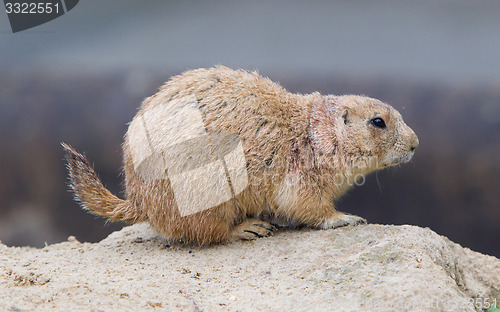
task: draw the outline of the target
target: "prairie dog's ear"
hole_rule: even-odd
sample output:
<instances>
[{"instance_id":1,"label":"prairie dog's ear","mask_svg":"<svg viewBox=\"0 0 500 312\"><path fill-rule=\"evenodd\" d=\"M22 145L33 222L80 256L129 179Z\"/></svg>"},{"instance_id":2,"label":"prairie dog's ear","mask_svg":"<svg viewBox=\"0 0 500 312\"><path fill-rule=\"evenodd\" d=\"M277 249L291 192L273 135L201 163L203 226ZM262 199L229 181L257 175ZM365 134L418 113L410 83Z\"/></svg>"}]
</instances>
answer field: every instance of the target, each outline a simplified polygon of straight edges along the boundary
<instances>
[{"instance_id":1,"label":"prairie dog's ear","mask_svg":"<svg viewBox=\"0 0 500 312\"><path fill-rule=\"evenodd\" d=\"M349 112L347 108L345 110L344 108L344 112L343 110L342 116L344 123L345 124L349 123Z\"/></svg>"}]
</instances>

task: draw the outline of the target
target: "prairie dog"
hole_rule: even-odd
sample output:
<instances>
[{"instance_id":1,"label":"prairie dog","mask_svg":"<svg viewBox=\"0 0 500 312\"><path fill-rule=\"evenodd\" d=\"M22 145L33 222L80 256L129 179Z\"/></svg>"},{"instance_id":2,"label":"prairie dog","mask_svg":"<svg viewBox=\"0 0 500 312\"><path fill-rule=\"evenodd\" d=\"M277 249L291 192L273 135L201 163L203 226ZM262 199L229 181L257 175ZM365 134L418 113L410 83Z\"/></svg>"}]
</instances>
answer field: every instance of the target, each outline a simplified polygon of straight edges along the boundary
<instances>
[{"instance_id":1,"label":"prairie dog","mask_svg":"<svg viewBox=\"0 0 500 312\"><path fill-rule=\"evenodd\" d=\"M367 222L363 218L336 211L334 201L344 194L359 177L376 170L410 161L419 143L416 133L405 124L399 112L390 106L376 99L355 95L292 94L277 84L255 73L218 66L212 68L192 70L171 78L156 94L144 100L140 109L130 124L123 146L126 199L121 199L110 193L103 185L87 159L64 142L71 187L78 202L89 212L114 220L129 222L149 222L155 229L168 238L186 243L201 245L224 242L236 239L250 239L270 235L275 229L270 223L259 219L265 215L320 229L325 229Z\"/></svg>"}]
</instances>

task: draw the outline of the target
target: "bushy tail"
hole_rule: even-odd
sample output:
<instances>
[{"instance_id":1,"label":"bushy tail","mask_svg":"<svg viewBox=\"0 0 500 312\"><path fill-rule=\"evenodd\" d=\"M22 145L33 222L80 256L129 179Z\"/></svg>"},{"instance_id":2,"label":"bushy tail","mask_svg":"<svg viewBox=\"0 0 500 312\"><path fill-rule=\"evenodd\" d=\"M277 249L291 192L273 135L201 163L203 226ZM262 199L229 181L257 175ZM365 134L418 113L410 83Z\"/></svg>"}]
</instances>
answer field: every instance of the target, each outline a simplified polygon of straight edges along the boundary
<instances>
[{"instance_id":1,"label":"bushy tail","mask_svg":"<svg viewBox=\"0 0 500 312\"><path fill-rule=\"evenodd\" d=\"M115 221L135 222L142 221L140 215L136 209L127 201L119 198L114 195L107 189L104 186L86 157L79 153L73 148L65 143L61 143L66 153L65 157L67 162L66 166L69 172L70 187L74 193L74 199L86 210L94 214L108 218Z\"/></svg>"}]
</instances>

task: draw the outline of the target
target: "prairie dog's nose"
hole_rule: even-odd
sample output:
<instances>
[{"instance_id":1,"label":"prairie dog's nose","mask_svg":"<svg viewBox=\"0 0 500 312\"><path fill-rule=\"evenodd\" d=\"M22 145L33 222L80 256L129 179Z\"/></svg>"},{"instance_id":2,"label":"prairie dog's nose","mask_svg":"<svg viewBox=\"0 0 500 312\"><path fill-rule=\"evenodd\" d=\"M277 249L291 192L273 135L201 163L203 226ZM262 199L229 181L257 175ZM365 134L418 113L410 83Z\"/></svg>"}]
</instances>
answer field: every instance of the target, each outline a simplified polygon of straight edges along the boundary
<instances>
[{"instance_id":1,"label":"prairie dog's nose","mask_svg":"<svg viewBox=\"0 0 500 312\"><path fill-rule=\"evenodd\" d=\"M415 151L419 144L419 140L416 134L413 130L409 129L411 130L410 145L410 151L413 152Z\"/></svg>"}]
</instances>

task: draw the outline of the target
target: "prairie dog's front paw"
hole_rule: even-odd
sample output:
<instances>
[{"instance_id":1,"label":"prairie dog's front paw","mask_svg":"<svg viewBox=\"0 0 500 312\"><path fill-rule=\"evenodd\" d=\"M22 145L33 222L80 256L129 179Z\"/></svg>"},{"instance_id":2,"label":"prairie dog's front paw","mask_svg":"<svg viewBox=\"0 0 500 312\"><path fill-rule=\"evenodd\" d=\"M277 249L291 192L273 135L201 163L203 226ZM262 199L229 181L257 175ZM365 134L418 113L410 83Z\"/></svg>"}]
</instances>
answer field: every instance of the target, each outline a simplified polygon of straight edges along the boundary
<instances>
[{"instance_id":1,"label":"prairie dog's front paw","mask_svg":"<svg viewBox=\"0 0 500 312\"><path fill-rule=\"evenodd\" d=\"M323 221L318 227L318 228L323 229L328 229L341 227L351 225L356 225L360 224L367 223L366 219L363 218L355 215L352 215L343 213L339 213Z\"/></svg>"}]
</instances>

